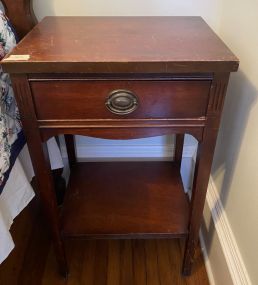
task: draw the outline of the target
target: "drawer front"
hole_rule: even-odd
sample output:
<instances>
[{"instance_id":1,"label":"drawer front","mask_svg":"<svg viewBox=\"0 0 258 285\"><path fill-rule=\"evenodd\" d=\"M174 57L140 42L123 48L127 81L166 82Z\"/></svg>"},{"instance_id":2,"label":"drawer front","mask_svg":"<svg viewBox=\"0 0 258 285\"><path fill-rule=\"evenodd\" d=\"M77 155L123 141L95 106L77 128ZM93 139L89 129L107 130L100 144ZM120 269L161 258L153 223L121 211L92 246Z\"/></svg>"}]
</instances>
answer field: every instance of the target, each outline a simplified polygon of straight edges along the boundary
<instances>
[{"instance_id":1,"label":"drawer front","mask_svg":"<svg viewBox=\"0 0 258 285\"><path fill-rule=\"evenodd\" d=\"M206 115L210 85L210 81L129 81L117 80L113 81L59 80L54 81L32 81L31 86L37 117L39 120L60 119L115 119L120 118L129 119L133 118L137 119L144 118L152 119L167 118L198 118Z\"/></svg>"}]
</instances>

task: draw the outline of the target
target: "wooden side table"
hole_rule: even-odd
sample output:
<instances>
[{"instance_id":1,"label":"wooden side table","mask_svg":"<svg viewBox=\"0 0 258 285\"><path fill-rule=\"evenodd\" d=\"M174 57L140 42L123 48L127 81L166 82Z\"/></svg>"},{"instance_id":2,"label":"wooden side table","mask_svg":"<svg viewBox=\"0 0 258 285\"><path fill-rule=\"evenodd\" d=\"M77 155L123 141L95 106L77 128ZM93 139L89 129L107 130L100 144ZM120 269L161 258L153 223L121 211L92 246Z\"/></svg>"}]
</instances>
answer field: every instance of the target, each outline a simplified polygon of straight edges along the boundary
<instances>
[{"instance_id":1,"label":"wooden side table","mask_svg":"<svg viewBox=\"0 0 258 285\"><path fill-rule=\"evenodd\" d=\"M194 251L198 236L219 124L228 81L229 73L238 69L238 60L200 17L47 17L33 29L3 62L3 70L10 73L23 122L45 212L51 231L60 269L63 274L67 274L68 270L63 243L63 237L112 238L186 238L183 274L190 274L194 256ZM162 135L176 133L177 142L174 162L128 162L76 163L75 159L72 135L76 134L113 139L129 139ZM48 155L46 151L46 139L59 134L65 134L69 147L71 175L60 220L54 194ZM193 135L199 143L192 197L190 201L184 193L180 173L183 139L185 133Z\"/></svg>"}]
</instances>

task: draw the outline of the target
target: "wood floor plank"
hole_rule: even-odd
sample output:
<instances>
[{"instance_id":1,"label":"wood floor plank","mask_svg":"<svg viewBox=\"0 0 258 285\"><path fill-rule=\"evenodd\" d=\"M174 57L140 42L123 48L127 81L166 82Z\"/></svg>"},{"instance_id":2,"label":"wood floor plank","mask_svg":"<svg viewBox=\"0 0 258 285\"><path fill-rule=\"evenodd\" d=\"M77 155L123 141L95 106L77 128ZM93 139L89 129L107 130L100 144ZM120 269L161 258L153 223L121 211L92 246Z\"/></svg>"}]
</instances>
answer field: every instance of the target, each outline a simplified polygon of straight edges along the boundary
<instances>
[{"instance_id":1,"label":"wood floor plank","mask_svg":"<svg viewBox=\"0 0 258 285\"><path fill-rule=\"evenodd\" d=\"M178 240L81 240L67 240L66 245L66 249L70 273L67 280L63 279L58 272L58 268L52 246L50 250L45 266L44 275L42 280L34 274L30 275L29 268L25 267L28 276L25 280L29 280L27 284L48 285L208 285L209 283L205 268L201 250L198 248L192 275L188 277L181 276L181 271L183 252L181 252ZM42 254L42 251L38 249L37 253ZM17 285L17 283L8 283L11 285ZM18 284L25 284L24 282ZM26 272L22 275L25 276Z\"/></svg>"},{"instance_id":2,"label":"wood floor plank","mask_svg":"<svg viewBox=\"0 0 258 285\"><path fill-rule=\"evenodd\" d=\"M133 243L133 266L134 280L134 284L137 285L147 285L146 266L146 259L144 245L144 240L134 240Z\"/></svg>"},{"instance_id":3,"label":"wood floor plank","mask_svg":"<svg viewBox=\"0 0 258 285\"><path fill-rule=\"evenodd\" d=\"M66 285L66 280L59 274L58 267L55 256L53 248L53 246L51 246L46 265L41 285ZM36 279L34 284L40 284L40 280Z\"/></svg>"},{"instance_id":4,"label":"wood floor plank","mask_svg":"<svg viewBox=\"0 0 258 285\"><path fill-rule=\"evenodd\" d=\"M133 279L132 252L132 241L130 240L122 240L121 243L121 256L120 263L121 261L120 278L120 284L123 285L131 285L135 283L133 283Z\"/></svg>"},{"instance_id":5,"label":"wood floor plank","mask_svg":"<svg viewBox=\"0 0 258 285\"><path fill-rule=\"evenodd\" d=\"M181 275L182 269L183 254L181 254L181 250L180 245L178 240L174 239L175 240L166 240L168 253L169 257L169 265L170 269L173 273L173 284L182 285L186 285L186 281L184 276Z\"/></svg>"},{"instance_id":6,"label":"wood floor plank","mask_svg":"<svg viewBox=\"0 0 258 285\"><path fill-rule=\"evenodd\" d=\"M145 240L145 246L146 266L146 271L147 281L147 285L164 285L160 283L158 268L158 260L156 244L155 240Z\"/></svg>"},{"instance_id":7,"label":"wood floor plank","mask_svg":"<svg viewBox=\"0 0 258 285\"><path fill-rule=\"evenodd\" d=\"M49 236L47 227L44 220L42 223L35 223L32 235L34 236L30 240L29 246L27 248L27 252L24 259L22 269L19 276L19 285L35 285L34 280L36 279L41 280L43 276L47 259L51 244L50 236ZM10 282L5 284L11 284ZM30 272L30 274L27 273Z\"/></svg>"},{"instance_id":8,"label":"wood floor plank","mask_svg":"<svg viewBox=\"0 0 258 285\"><path fill-rule=\"evenodd\" d=\"M67 257L69 261L69 277L67 281L67 285L81 285L80 279L82 272L83 266L82 266L84 259L84 247L85 249L84 241L80 240L75 240L68 242L66 248Z\"/></svg>"},{"instance_id":9,"label":"wood floor plank","mask_svg":"<svg viewBox=\"0 0 258 285\"><path fill-rule=\"evenodd\" d=\"M94 276L95 258L96 244L96 240L91 240L87 241L83 241L85 242L84 249L84 256L82 264L82 267L81 276L79 281L81 285L93 285L94 283Z\"/></svg>"},{"instance_id":10,"label":"wood floor plank","mask_svg":"<svg viewBox=\"0 0 258 285\"><path fill-rule=\"evenodd\" d=\"M93 285L106 285L107 281L107 272L108 252L108 241L106 240L97 240L96 245L95 256L94 275L94 281Z\"/></svg>"},{"instance_id":11,"label":"wood floor plank","mask_svg":"<svg viewBox=\"0 0 258 285\"><path fill-rule=\"evenodd\" d=\"M108 259L107 278L107 285L120 285L120 241L118 240L109 240L108 245L109 245L108 250Z\"/></svg>"},{"instance_id":12,"label":"wood floor plank","mask_svg":"<svg viewBox=\"0 0 258 285\"><path fill-rule=\"evenodd\" d=\"M26 257L26 253L28 249L28 245L30 245L31 236L33 232L33 228L35 223L37 222L36 219L38 213L37 202L34 198L27 207L21 212L19 216L16 217L14 223L11 228L11 234L15 243L15 247L8 257L0 266L0 285L11 284L16 284L20 281L19 277L23 269L24 260Z\"/></svg>"},{"instance_id":13,"label":"wood floor plank","mask_svg":"<svg viewBox=\"0 0 258 285\"><path fill-rule=\"evenodd\" d=\"M166 240L157 240L156 242L158 258L158 270L160 279L160 283L163 285L167 285L176 284L178 283L175 283L176 278L173 276L179 274L175 271L172 271L170 265L168 247L168 245Z\"/></svg>"}]
</instances>

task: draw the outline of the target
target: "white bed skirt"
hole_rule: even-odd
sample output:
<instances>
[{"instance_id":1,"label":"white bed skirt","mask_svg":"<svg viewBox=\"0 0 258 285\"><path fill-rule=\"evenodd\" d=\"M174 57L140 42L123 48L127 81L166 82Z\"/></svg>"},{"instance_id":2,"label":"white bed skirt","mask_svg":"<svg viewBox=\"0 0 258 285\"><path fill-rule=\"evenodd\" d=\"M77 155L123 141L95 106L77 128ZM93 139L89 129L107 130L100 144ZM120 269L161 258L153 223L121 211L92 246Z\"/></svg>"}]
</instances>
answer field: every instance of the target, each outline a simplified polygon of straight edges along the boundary
<instances>
[{"instance_id":1,"label":"white bed skirt","mask_svg":"<svg viewBox=\"0 0 258 285\"><path fill-rule=\"evenodd\" d=\"M2 263L7 257L15 246L13 240L9 231L15 217L25 208L35 195L30 183L31 180L34 175L33 169L28 151L27 145L25 145L14 165L9 178L6 184L0 197L0 263ZM50 156L51 168L54 169L63 168L63 163L62 158L58 147L56 142L54 138L51 138L47 143Z\"/></svg>"}]
</instances>

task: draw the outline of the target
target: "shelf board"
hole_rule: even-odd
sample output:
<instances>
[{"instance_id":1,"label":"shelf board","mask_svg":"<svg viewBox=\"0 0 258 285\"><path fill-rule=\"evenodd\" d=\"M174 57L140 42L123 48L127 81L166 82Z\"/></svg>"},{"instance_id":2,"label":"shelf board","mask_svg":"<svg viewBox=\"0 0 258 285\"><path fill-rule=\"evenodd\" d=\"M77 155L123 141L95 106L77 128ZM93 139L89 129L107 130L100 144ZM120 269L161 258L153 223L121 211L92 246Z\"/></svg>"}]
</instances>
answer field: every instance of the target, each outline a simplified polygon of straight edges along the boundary
<instances>
[{"instance_id":1,"label":"shelf board","mask_svg":"<svg viewBox=\"0 0 258 285\"><path fill-rule=\"evenodd\" d=\"M65 236L83 236L89 238L126 238L181 237L187 234L188 230L189 204L187 196L183 190L183 185L181 179L179 166L172 162L89 162L85 163L78 163L72 169L68 188L64 203L61 222L62 226L62 231Z\"/></svg>"}]
</instances>

